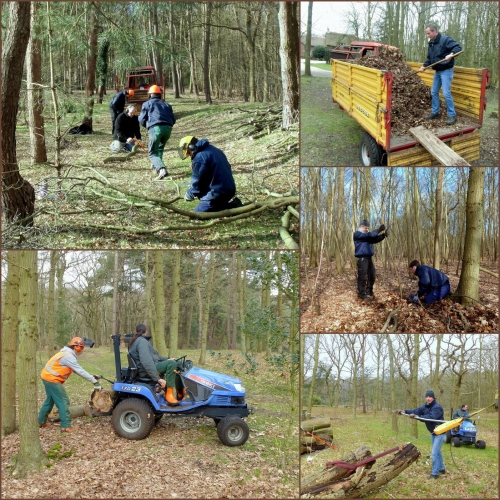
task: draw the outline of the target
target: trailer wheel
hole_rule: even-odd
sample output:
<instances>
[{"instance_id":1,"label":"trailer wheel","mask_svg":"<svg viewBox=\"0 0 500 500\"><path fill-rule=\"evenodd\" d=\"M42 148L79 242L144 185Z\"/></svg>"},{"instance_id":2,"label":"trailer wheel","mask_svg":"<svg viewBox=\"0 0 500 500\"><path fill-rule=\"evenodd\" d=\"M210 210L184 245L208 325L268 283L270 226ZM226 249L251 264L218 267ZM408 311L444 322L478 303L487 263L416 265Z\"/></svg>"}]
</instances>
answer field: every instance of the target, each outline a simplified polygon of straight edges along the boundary
<instances>
[{"instance_id":1,"label":"trailer wheel","mask_svg":"<svg viewBox=\"0 0 500 500\"><path fill-rule=\"evenodd\" d=\"M486 447L486 443L482 440L478 440L476 443L476 447L480 449L485 449Z\"/></svg>"},{"instance_id":2,"label":"trailer wheel","mask_svg":"<svg viewBox=\"0 0 500 500\"><path fill-rule=\"evenodd\" d=\"M451 445L454 447L460 447L461 443L460 439L457 437L453 437L451 440Z\"/></svg>"},{"instance_id":3,"label":"trailer wheel","mask_svg":"<svg viewBox=\"0 0 500 500\"><path fill-rule=\"evenodd\" d=\"M381 149L377 143L367 132L363 132L361 137L359 150L360 154L361 165L366 166L380 166L382 159L382 154Z\"/></svg>"},{"instance_id":4,"label":"trailer wheel","mask_svg":"<svg viewBox=\"0 0 500 500\"><path fill-rule=\"evenodd\" d=\"M238 416L234 415L229 415L222 419L217 426L217 430L218 436L224 445L232 447L243 445L247 440L249 436L249 430L248 426L244 420Z\"/></svg>"},{"instance_id":5,"label":"trailer wheel","mask_svg":"<svg viewBox=\"0 0 500 500\"><path fill-rule=\"evenodd\" d=\"M112 422L115 432L120 436L130 440L138 440L146 438L150 433L155 423L155 415L151 406L148 402L137 398L128 398L118 404L114 410L112 416Z\"/></svg>"}]
</instances>

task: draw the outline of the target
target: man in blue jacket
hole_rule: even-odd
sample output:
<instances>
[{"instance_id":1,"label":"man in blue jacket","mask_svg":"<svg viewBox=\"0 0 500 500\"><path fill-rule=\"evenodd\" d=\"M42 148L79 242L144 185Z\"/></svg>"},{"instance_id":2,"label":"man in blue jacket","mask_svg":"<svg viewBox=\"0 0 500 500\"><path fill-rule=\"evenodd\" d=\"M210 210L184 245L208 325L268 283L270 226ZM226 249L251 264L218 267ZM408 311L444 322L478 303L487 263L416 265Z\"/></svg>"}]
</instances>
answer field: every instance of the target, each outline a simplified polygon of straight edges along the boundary
<instances>
[{"instance_id":1,"label":"man in blue jacket","mask_svg":"<svg viewBox=\"0 0 500 500\"><path fill-rule=\"evenodd\" d=\"M176 121L171 105L161 99L161 88L157 85L152 85L148 92L149 96L149 100L142 105L139 120L140 125L148 129L149 140L148 147L148 155L151 162L151 168L156 171L158 175L157 180L161 180L169 174L163 161L163 155L165 146L171 135L172 129Z\"/></svg>"},{"instance_id":2,"label":"man in blue jacket","mask_svg":"<svg viewBox=\"0 0 500 500\"><path fill-rule=\"evenodd\" d=\"M354 232L353 237L355 248L355 257L357 258L358 276L357 284L358 286L358 297L363 300L373 300L373 287L376 275L374 265L371 258L374 254L374 244L381 242L387 236L387 232L383 224L376 230L369 232L369 222L363 219L358 230ZM385 234L378 234L383 232Z\"/></svg>"},{"instance_id":3,"label":"man in blue jacket","mask_svg":"<svg viewBox=\"0 0 500 500\"><path fill-rule=\"evenodd\" d=\"M434 429L443 422L437 422L425 421L424 423L431 434L432 450L431 454L432 460L432 470L429 479L438 479L440 475L446 473L444 461L441 451L441 448L445 440L446 434L434 435ZM435 396L433 390L427 390L425 394L426 404L415 409L409 410L396 410L399 414L404 413L409 414L412 419L416 416L427 419L433 420L444 421L444 412L442 406L435 400Z\"/></svg>"},{"instance_id":4,"label":"man in blue jacket","mask_svg":"<svg viewBox=\"0 0 500 500\"><path fill-rule=\"evenodd\" d=\"M414 302L418 302L418 297L425 303L429 304L441 300L450 294L450 283L447 275L436 269L429 266L421 265L418 260L413 260L409 265L411 272L419 278L419 289L416 296L410 294L408 298Z\"/></svg>"},{"instance_id":5,"label":"man in blue jacket","mask_svg":"<svg viewBox=\"0 0 500 500\"><path fill-rule=\"evenodd\" d=\"M430 114L425 117L426 121L439 118L440 104L439 91L441 87L446 104L448 118L446 123L449 125L456 123L456 114L453 100L451 92L451 87L454 71L454 55L462 50L461 46L450 37L438 33L436 24L430 23L425 28L425 33L429 39L428 46L428 54L426 60L418 71L423 72L426 67L439 61L445 59L445 61L433 67L435 73L431 89L432 103L432 109Z\"/></svg>"},{"instance_id":6,"label":"man in blue jacket","mask_svg":"<svg viewBox=\"0 0 500 500\"><path fill-rule=\"evenodd\" d=\"M184 199L189 202L197 198L201 201L193 211L197 212L216 212L242 206L240 199L235 197L236 187L230 164L222 151L209 143L207 138L199 140L193 136L187 136L182 138L179 144L178 152L181 159L190 157L192 169L191 186L186 193Z\"/></svg>"},{"instance_id":7,"label":"man in blue jacket","mask_svg":"<svg viewBox=\"0 0 500 500\"><path fill-rule=\"evenodd\" d=\"M124 90L120 92L117 92L110 102L109 106L112 123L112 135L115 136L115 122L119 114L123 113L125 108L126 100L128 98L133 98L135 94L133 90Z\"/></svg>"}]
</instances>

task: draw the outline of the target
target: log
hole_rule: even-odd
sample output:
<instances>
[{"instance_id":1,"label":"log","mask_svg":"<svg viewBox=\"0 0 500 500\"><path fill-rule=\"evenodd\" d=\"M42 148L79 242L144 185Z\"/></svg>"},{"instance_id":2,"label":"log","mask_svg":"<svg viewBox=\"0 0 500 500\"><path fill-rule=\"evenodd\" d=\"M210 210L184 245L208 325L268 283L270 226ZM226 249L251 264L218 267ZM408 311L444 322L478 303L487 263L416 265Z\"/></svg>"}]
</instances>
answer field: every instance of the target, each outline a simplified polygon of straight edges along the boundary
<instances>
[{"instance_id":1,"label":"log","mask_svg":"<svg viewBox=\"0 0 500 500\"><path fill-rule=\"evenodd\" d=\"M92 404L96 412L100 413L104 413L109 412L113 404L113 400L115 395L113 391L109 391L104 389L100 391L95 390L92 392L91 399Z\"/></svg>"},{"instance_id":2,"label":"log","mask_svg":"<svg viewBox=\"0 0 500 500\"><path fill-rule=\"evenodd\" d=\"M420 451L411 443L406 443L399 451L379 458L373 463L369 463L358 468L352 476L341 475L337 466L321 471L322 476L317 473L305 477L301 482L302 487L301 498L310 498L314 496L334 498L359 498L384 485L400 474L420 457ZM349 458L354 455L371 454L369 450L363 446L354 451ZM328 471L332 478L325 483ZM353 461L345 460L350 463L357 463L362 459ZM348 469L339 469L344 471L348 474ZM310 479L314 475L314 482Z\"/></svg>"},{"instance_id":3,"label":"log","mask_svg":"<svg viewBox=\"0 0 500 500\"><path fill-rule=\"evenodd\" d=\"M84 405L78 405L70 406L69 411L70 409L70 417L75 418L83 416L92 416L92 409L88 403ZM53 422L60 422L60 417L57 409L49 414L49 419Z\"/></svg>"},{"instance_id":4,"label":"log","mask_svg":"<svg viewBox=\"0 0 500 500\"><path fill-rule=\"evenodd\" d=\"M330 420L312 419L313 420L302 421L301 424L302 429L306 431L313 432L316 430L327 428L331 426L331 422Z\"/></svg>"}]
</instances>

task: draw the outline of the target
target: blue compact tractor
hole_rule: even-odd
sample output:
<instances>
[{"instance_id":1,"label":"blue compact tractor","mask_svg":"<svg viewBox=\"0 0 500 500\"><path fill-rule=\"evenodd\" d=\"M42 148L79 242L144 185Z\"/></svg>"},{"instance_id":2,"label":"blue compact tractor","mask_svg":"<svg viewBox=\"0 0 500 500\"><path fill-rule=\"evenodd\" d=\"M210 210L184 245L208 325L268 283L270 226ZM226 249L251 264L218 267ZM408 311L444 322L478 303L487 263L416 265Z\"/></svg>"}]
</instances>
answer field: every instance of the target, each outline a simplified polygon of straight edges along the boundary
<instances>
[{"instance_id":1,"label":"blue compact tractor","mask_svg":"<svg viewBox=\"0 0 500 500\"><path fill-rule=\"evenodd\" d=\"M451 443L452 446L459 447L462 445L473 445L477 448L481 449L485 449L486 445L484 441L476 439L477 430L474 422L467 418L464 419L460 425L446 432L446 443ZM453 410L452 409L450 417L452 420Z\"/></svg>"},{"instance_id":2,"label":"blue compact tractor","mask_svg":"<svg viewBox=\"0 0 500 500\"><path fill-rule=\"evenodd\" d=\"M119 436L132 440L139 440L147 437L155 425L165 415L180 417L211 417L217 426L217 434L222 443L228 446L242 446L249 438L249 427L243 419L252 413L252 409L247 407L245 390L240 379L193 366L192 361L181 358L182 366L179 370L179 375L186 390L186 396L175 406L169 406L160 387L153 380L138 377L137 368L133 359L128 354L128 367L122 369L120 355L120 335L113 335L116 372L116 380L113 384L113 390L116 394L111 411L113 428Z\"/></svg>"}]
</instances>

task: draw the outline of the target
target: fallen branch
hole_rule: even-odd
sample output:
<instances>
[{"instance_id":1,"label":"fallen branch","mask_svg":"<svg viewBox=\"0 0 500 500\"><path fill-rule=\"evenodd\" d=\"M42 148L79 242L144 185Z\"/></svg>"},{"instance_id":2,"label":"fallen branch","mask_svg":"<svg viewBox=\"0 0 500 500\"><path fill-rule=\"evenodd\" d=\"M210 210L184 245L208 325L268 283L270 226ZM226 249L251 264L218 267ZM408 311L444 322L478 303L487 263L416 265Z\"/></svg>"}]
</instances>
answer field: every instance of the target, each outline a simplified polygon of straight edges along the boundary
<instances>
[{"instance_id":1,"label":"fallen branch","mask_svg":"<svg viewBox=\"0 0 500 500\"><path fill-rule=\"evenodd\" d=\"M396 308L397 309L392 310L388 316L384 325L380 331L379 333L384 333L388 326L393 315L397 313L401 308L402 307L401 305Z\"/></svg>"},{"instance_id":2,"label":"fallen branch","mask_svg":"<svg viewBox=\"0 0 500 500\"><path fill-rule=\"evenodd\" d=\"M499 277L499 275L498 274L491 271L482 267L479 267L480 271L482 271L493 276L498 279Z\"/></svg>"}]
</instances>

